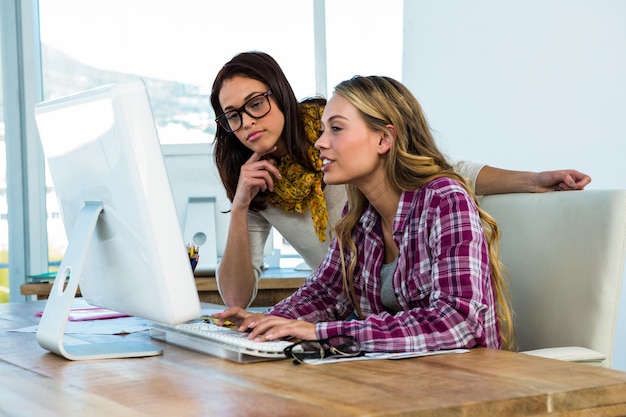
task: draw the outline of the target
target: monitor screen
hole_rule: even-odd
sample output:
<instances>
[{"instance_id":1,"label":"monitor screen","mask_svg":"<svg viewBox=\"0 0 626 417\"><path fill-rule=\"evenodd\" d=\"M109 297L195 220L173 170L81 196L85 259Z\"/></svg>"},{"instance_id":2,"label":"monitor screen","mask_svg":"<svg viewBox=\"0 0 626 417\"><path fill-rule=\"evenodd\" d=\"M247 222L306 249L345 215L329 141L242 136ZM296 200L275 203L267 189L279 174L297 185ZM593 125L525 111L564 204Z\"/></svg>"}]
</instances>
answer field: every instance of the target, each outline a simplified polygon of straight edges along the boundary
<instances>
[{"instance_id":1,"label":"monitor screen","mask_svg":"<svg viewBox=\"0 0 626 417\"><path fill-rule=\"evenodd\" d=\"M154 321L176 324L195 318L200 314L200 305L187 250L179 225L148 96L142 80L132 81L110 85L38 104L35 109L35 118L68 238L68 246L45 308L38 330L38 341L45 348L70 359L141 356L146 354L127 352L115 342L108 346L77 347L65 345L62 340L68 315L79 284L82 296L88 303ZM62 284L68 282L65 292Z\"/></svg>"}]
</instances>

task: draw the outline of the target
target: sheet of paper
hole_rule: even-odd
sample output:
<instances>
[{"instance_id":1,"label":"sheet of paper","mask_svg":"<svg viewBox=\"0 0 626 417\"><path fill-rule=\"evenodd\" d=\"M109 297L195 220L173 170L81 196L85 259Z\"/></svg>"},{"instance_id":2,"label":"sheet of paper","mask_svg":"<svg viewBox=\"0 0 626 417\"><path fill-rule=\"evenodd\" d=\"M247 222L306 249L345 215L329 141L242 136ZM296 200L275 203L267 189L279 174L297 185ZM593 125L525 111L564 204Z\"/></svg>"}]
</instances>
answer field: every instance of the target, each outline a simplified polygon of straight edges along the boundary
<instances>
[{"instance_id":1,"label":"sheet of paper","mask_svg":"<svg viewBox=\"0 0 626 417\"><path fill-rule=\"evenodd\" d=\"M71 321L77 321L96 320L117 318L126 317L129 315L104 308L92 306L88 307L80 308L72 308L68 320ZM35 316L41 317L44 311L35 312Z\"/></svg>"},{"instance_id":2,"label":"sheet of paper","mask_svg":"<svg viewBox=\"0 0 626 417\"><path fill-rule=\"evenodd\" d=\"M469 352L469 349L454 349L452 350L431 351L425 352L411 352L389 353L382 352L372 353L367 353L363 356L353 357L345 357L335 356L323 359L308 359L304 361L307 364L314 365L318 365L352 361L373 360L388 359L392 360L412 358L446 354L456 354Z\"/></svg>"},{"instance_id":3,"label":"sheet of paper","mask_svg":"<svg viewBox=\"0 0 626 417\"><path fill-rule=\"evenodd\" d=\"M103 320L81 321L67 322L65 334L89 334L116 335L132 333L148 330L150 327L150 322L144 319L133 317L118 318ZM37 325L17 329L9 330L14 332L33 333L37 332Z\"/></svg>"}]
</instances>

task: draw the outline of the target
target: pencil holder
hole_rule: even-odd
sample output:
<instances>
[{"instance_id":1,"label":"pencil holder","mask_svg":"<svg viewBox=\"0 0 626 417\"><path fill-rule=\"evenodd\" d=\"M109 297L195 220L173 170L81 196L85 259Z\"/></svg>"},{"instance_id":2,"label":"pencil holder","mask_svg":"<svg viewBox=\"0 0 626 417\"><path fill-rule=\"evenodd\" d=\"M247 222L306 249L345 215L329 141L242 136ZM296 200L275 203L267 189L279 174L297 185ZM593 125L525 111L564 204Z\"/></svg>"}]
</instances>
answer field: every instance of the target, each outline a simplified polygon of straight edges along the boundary
<instances>
[{"instance_id":1,"label":"pencil holder","mask_svg":"<svg viewBox=\"0 0 626 417\"><path fill-rule=\"evenodd\" d=\"M189 257L190 263L192 270L192 272L195 272L196 267L198 263L199 258L199 254L198 247L192 244L188 244L187 246L187 250Z\"/></svg>"}]
</instances>

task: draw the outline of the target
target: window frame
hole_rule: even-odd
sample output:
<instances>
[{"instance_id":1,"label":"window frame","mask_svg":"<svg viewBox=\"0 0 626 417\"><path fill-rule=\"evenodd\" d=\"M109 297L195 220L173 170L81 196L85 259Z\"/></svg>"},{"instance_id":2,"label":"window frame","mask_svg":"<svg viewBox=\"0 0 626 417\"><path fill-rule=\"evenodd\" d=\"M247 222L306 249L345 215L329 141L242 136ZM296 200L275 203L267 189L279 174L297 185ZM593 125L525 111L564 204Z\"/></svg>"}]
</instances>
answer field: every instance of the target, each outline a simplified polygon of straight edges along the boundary
<instances>
[{"instance_id":1,"label":"window frame","mask_svg":"<svg viewBox=\"0 0 626 417\"><path fill-rule=\"evenodd\" d=\"M47 271L48 258L47 249L47 219L45 201L45 181L43 156L34 119L34 105L41 100L41 67L39 41L38 4L36 0L30 1L10 0L0 2L0 33L2 45L1 52L5 121L8 224L9 238L9 298L10 302L26 300L20 293L20 287L24 282L25 275Z\"/></svg>"}]
</instances>

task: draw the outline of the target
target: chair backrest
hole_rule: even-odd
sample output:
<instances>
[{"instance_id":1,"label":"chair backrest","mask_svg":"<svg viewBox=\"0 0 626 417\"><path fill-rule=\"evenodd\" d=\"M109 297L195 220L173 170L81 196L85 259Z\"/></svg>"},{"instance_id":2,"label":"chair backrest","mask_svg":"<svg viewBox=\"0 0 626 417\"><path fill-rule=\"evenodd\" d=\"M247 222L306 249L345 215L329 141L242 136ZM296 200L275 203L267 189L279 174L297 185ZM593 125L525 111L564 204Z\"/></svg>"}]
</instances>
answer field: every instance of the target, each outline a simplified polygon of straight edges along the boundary
<instances>
[{"instance_id":1,"label":"chair backrest","mask_svg":"<svg viewBox=\"0 0 626 417\"><path fill-rule=\"evenodd\" d=\"M626 371L626 288L624 284L626 251L626 190L587 190L538 194L508 194L488 196L481 199L481 207L494 217L501 231L500 256L510 275L512 298L519 349L526 350L567 346L578 346L590 348L607 356L604 366Z\"/></svg>"}]
</instances>

